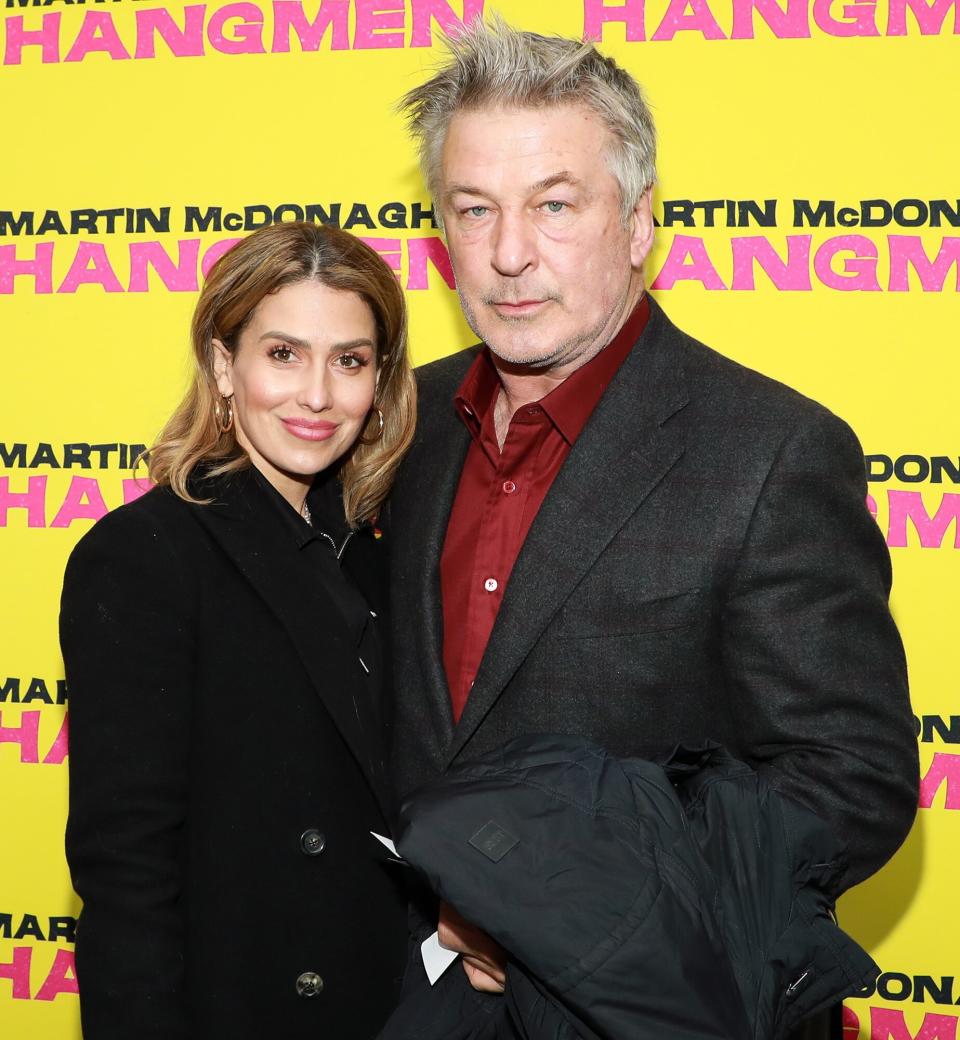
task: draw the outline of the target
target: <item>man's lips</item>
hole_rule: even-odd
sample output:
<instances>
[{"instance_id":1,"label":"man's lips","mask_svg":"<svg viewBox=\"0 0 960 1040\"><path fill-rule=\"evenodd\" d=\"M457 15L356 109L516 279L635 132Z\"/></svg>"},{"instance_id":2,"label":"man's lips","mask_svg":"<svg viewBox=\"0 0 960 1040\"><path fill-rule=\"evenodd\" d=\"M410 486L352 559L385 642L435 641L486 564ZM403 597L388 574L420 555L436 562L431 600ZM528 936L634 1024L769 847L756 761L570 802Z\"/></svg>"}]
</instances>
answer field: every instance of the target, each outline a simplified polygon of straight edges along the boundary
<instances>
[{"instance_id":1,"label":"man's lips","mask_svg":"<svg viewBox=\"0 0 960 1040\"><path fill-rule=\"evenodd\" d=\"M310 441L324 441L333 435L337 429L339 424L325 421L320 421L292 418L281 420L289 432L298 438Z\"/></svg>"},{"instance_id":2,"label":"man's lips","mask_svg":"<svg viewBox=\"0 0 960 1040\"><path fill-rule=\"evenodd\" d=\"M514 302L512 301L493 301L492 305L500 314L513 316L532 313L550 301L543 299L526 299Z\"/></svg>"}]
</instances>

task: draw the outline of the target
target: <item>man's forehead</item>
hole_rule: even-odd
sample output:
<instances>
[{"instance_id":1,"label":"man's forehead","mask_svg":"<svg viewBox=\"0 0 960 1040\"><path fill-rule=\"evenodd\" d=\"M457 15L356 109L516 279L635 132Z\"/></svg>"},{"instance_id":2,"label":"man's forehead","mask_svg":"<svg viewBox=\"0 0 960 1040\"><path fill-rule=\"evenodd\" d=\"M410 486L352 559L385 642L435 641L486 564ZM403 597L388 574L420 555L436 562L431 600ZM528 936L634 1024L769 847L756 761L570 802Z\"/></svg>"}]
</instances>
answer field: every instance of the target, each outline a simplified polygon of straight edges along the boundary
<instances>
[{"instance_id":1,"label":"man's forehead","mask_svg":"<svg viewBox=\"0 0 960 1040\"><path fill-rule=\"evenodd\" d=\"M564 102L554 104L532 105L494 104L468 106L457 109L452 115L447 129L446 140L468 138L487 131L492 125L508 128L515 133L530 132L580 134L598 133L603 134L609 132L600 116L587 105L579 102Z\"/></svg>"},{"instance_id":2,"label":"man's forehead","mask_svg":"<svg viewBox=\"0 0 960 1040\"><path fill-rule=\"evenodd\" d=\"M443 148L442 163L447 192L477 186L489 176L507 173L525 189L534 192L565 183L577 187L599 161L610 133L598 116L584 105L566 104L534 108L497 106L464 109L457 112L451 121Z\"/></svg>"}]
</instances>

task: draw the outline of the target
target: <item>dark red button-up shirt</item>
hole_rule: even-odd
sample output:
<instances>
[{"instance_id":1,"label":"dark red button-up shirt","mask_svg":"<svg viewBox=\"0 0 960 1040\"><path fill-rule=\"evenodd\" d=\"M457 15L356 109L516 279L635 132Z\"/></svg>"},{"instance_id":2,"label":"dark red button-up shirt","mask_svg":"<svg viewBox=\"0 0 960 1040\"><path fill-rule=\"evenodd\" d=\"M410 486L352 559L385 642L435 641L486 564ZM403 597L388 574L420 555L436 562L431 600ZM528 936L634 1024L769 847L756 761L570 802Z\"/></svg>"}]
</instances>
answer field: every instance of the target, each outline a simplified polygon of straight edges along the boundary
<instances>
[{"instance_id":1,"label":"dark red button-up shirt","mask_svg":"<svg viewBox=\"0 0 960 1040\"><path fill-rule=\"evenodd\" d=\"M488 351L484 349L470 368L457 393L455 404L473 439L467 455L449 521L441 561L441 584L444 625L443 656L455 720L459 720L487 645L513 567L532 522L560 468L603 393L641 333L650 313L645 295L611 343L538 402L522 407L513 415L502 449L498 446L494 422L495 407L501 384Z\"/></svg>"}]
</instances>

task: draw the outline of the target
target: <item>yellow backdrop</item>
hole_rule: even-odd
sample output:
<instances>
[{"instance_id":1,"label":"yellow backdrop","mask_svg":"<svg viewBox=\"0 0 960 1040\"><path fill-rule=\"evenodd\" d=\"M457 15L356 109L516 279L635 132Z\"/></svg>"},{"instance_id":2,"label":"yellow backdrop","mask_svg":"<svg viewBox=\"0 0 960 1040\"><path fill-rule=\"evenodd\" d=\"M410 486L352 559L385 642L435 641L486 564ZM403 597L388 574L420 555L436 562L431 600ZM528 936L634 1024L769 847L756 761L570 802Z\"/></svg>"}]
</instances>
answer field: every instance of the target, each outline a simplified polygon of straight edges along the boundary
<instances>
[{"instance_id":1,"label":"yellow backdrop","mask_svg":"<svg viewBox=\"0 0 960 1040\"><path fill-rule=\"evenodd\" d=\"M0 839L0 1033L4 1040L68 1040L80 1036L72 941L77 906L63 859L68 704L56 634L60 577L71 546L97 517L137 493L128 466L139 445L149 443L185 387L188 324L200 273L236 235L271 219L332 219L371 241L397 271L411 304L413 358L420 364L466 345L445 251L393 102L436 62L435 29L478 14L483 0L270 0L182 4L144 0L5 0L0 20L0 88L4 117L0 194ZM960 822L960 720L956 707L956 610L960 587L960 464L957 416L960 212L956 177L960 10L954 0L500 0L498 10L519 27L594 37L645 84L660 128L661 160L655 210L662 229L647 274L673 321L722 351L824 402L854 425L868 457L872 503L895 560L894 607L908 650L924 780L920 817L906 846L882 873L844 899L841 918L885 969L874 995L848 1004L848 1040L957 1040L957 904L953 872Z\"/></svg>"}]
</instances>

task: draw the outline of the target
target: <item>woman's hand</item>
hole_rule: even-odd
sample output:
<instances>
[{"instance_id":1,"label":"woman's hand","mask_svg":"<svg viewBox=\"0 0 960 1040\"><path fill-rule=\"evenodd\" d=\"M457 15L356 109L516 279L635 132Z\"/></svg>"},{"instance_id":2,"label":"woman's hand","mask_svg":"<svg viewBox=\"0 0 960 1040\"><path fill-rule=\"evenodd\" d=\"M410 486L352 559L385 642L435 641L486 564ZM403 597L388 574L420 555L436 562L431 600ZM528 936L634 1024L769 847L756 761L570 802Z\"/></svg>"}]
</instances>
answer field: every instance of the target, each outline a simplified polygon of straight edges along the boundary
<instances>
[{"instance_id":1,"label":"woman's hand","mask_svg":"<svg viewBox=\"0 0 960 1040\"><path fill-rule=\"evenodd\" d=\"M438 938L441 946L461 953L464 970L472 987L480 992L503 993L505 985L506 952L485 933L467 921L449 904L441 902L438 926Z\"/></svg>"}]
</instances>

